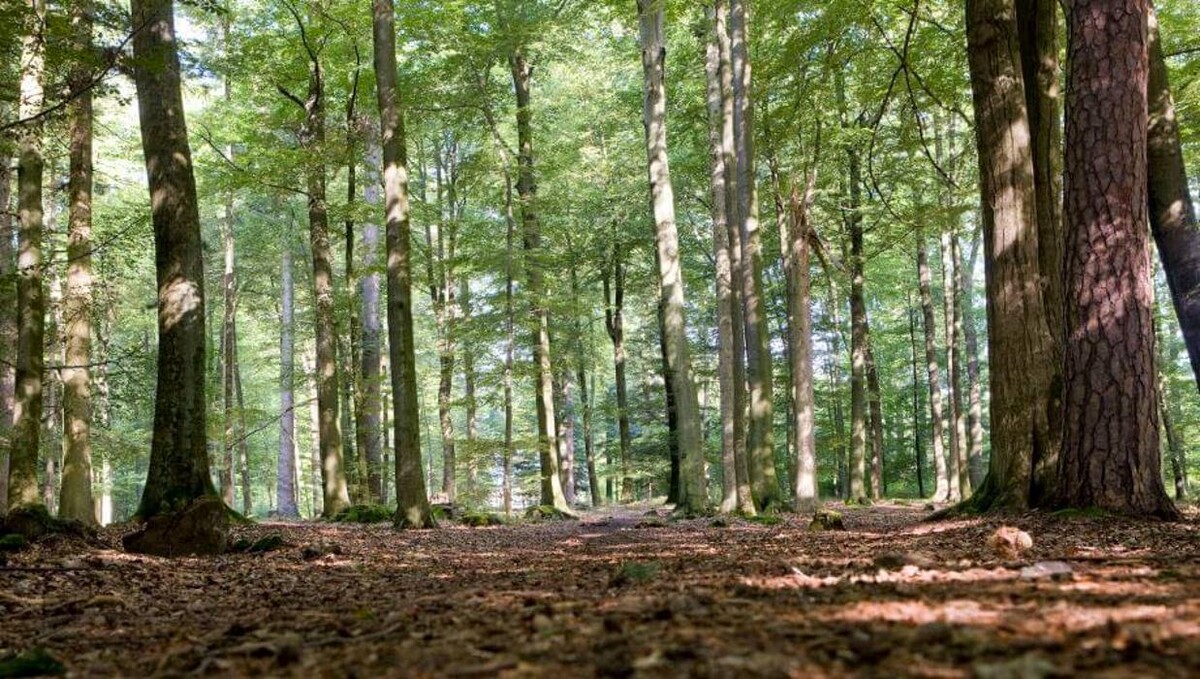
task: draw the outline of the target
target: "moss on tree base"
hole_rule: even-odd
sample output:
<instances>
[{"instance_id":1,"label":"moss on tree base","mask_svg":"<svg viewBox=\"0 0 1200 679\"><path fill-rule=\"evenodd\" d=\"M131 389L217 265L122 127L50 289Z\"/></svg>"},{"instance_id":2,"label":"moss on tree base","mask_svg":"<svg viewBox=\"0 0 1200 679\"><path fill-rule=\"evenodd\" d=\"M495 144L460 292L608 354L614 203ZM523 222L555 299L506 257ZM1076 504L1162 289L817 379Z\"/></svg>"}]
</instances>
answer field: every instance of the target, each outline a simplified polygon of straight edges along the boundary
<instances>
[{"instance_id":1,"label":"moss on tree base","mask_svg":"<svg viewBox=\"0 0 1200 679\"><path fill-rule=\"evenodd\" d=\"M123 548L129 552L168 557L212 555L223 554L227 548L230 517L223 502L216 497L204 497L196 500L182 509L150 517L141 529L122 538Z\"/></svg>"}]
</instances>

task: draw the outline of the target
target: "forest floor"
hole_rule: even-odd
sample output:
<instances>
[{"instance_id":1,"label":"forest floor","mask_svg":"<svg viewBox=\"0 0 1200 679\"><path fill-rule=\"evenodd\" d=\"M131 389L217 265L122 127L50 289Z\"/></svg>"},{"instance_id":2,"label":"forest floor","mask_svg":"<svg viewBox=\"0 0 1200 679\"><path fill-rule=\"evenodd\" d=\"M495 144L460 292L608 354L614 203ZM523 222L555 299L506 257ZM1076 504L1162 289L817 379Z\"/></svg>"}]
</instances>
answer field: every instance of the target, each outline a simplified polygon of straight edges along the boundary
<instances>
[{"instance_id":1,"label":"forest floor","mask_svg":"<svg viewBox=\"0 0 1200 679\"><path fill-rule=\"evenodd\" d=\"M282 536L286 544L272 552L173 560L121 553L117 528L101 531L102 544L42 543L14 556L0 571L0 656L41 648L74 675L465 676L806 676L1031 678L1075 675L1180 677L1200 675L1200 518L1194 510L1180 524L1138 523L1111 518L1031 516L928 522L922 507L886 504L843 511L847 532L810 532L805 517L792 516L773 526L739 520L669 521L666 508L647 516L648 506L587 512L581 521L399 533L381 526L267 523L235 529L236 537ZM1012 561L990 548L989 537L1003 524L1030 532L1034 546Z\"/></svg>"}]
</instances>

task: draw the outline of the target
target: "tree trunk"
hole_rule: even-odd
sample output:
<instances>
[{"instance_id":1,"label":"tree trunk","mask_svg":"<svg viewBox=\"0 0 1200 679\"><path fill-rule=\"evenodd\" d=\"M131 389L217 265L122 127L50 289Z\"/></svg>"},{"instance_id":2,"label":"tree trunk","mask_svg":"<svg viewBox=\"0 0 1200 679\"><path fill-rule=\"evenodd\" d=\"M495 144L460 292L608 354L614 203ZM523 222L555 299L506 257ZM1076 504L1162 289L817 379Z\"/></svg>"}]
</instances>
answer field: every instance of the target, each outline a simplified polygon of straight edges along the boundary
<instances>
[{"instance_id":1,"label":"tree trunk","mask_svg":"<svg viewBox=\"0 0 1200 679\"><path fill-rule=\"evenodd\" d=\"M479 484L478 413L477 388L477 375L473 348L464 347L462 364L464 381L464 400L466 420L466 434L468 446L467 473L467 492L473 504L479 504L482 500ZM470 280L464 275L460 281L460 292L458 297L460 306L459 317L464 324L470 325L472 313Z\"/></svg>"},{"instance_id":2,"label":"tree trunk","mask_svg":"<svg viewBox=\"0 0 1200 679\"><path fill-rule=\"evenodd\" d=\"M738 304L731 273L729 218L727 176L729 172L725 162L726 130L732 138L732 100L726 95L730 65L722 59L721 42L729 42L726 33L727 8L724 0L717 0L707 11L710 27L710 37L706 46L706 73L711 175L713 239L715 249L718 347L718 379L720 390L720 415L722 438L722 498L719 509L722 514L738 510L738 493L736 461L738 438L745 423L741 411L744 406L740 391L744 386L735 381L735 364L742 359L734 347L734 307Z\"/></svg>"},{"instance_id":3,"label":"tree trunk","mask_svg":"<svg viewBox=\"0 0 1200 679\"><path fill-rule=\"evenodd\" d=\"M1172 390L1165 366L1170 365L1174 357L1170 355L1167 349L1169 343L1163 335L1159 313L1154 313L1154 325L1158 354L1158 379L1159 405L1165 446L1162 453L1170 462L1174 489L1175 501L1185 501L1188 495L1188 484L1185 452L1177 431L1174 411L1176 401L1172 397Z\"/></svg>"},{"instance_id":4,"label":"tree trunk","mask_svg":"<svg viewBox=\"0 0 1200 679\"><path fill-rule=\"evenodd\" d=\"M253 502L251 489L248 453L247 431L245 415L246 410L241 378L240 363L238 356L236 335L235 331L232 355L236 401L238 464L241 478L242 504L242 512L244 516L249 517L253 514Z\"/></svg>"},{"instance_id":5,"label":"tree trunk","mask_svg":"<svg viewBox=\"0 0 1200 679\"><path fill-rule=\"evenodd\" d=\"M367 219L362 226L362 249L361 262L365 274L358 278L359 315L361 326L361 345L358 381L359 383L355 430L367 467L367 485L370 501L383 502L382 476L381 423L382 413L381 394L382 376L381 372L380 277L375 271L379 258L379 227L375 219ZM382 207L382 179L379 173L382 161L377 128L373 122L367 125L366 150L366 170L364 180L364 202L378 215Z\"/></svg>"},{"instance_id":6,"label":"tree trunk","mask_svg":"<svg viewBox=\"0 0 1200 679\"><path fill-rule=\"evenodd\" d=\"M614 357L615 389L616 393L621 476L620 491L620 502L631 502L633 498L633 483L631 463L631 434L627 393L626 370L626 357L624 341L624 305L625 277L623 257L620 243L613 242L611 271L606 271L603 282L606 305L606 327L613 345Z\"/></svg>"},{"instance_id":7,"label":"tree trunk","mask_svg":"<svg viewBox=\"0 0 1200 679\"><path fill-rule=\"evenodd\" d=\"M867 501L866 471L869 429L868 414L867 369L868 329L864 289L865 273L864 233L861 211L861 166L857 149L847 148L849 175L848 183L849 197L846 220L850 241L849 255L851 283L850 300L851 324L851 443L849 470L849 502L863 502Z\"/></svg>"},{"instance_id":8,"label":"tree trunk","mask_svg":"<svg viewBox=\"0 0 1200 679\"><path fill-rule=\"evenodd\" d=\"M884 474L885 452L881 390L877 364L870 335L868 321L868 331L866 345L866 369L871 446L871 499L880 500L886 493L886 478Z\"/></svg>"},{"instance_id":9,"label":"tree trunk","mask_svg":"<svg viewBox=\"0 0 1200 679\"><path fill-rule=\"evenodd\" d=\"M967 430L969 443L967 456L970 487L976 490L982 484L985 472L983 456L983 414L980 375L979 346L975 322L973 294L973 275L980 244L980 231L974 233L970 257L964 261L960 256L959 287L961 298L960 308L966 352L968 389Z\"/></svg>"},{"instance_id":10,"label":"tree trunk","mask_svg":"<svg viewBox=\"0 0 1200 679\"><path fill-rule=\"evenodd\" d=\"M523 243L526 254L526 284L534 327L533 343L541 484L541 504L553 506L561 511L569 511L563 492L559 471L555 425L553 372L549 331L549 313L545 296L543 250L540 225L536 205L536 188L532 135L531 82L533 69L519 47L509 57L517 108L517 124L519 153L517 191L521 206Z\"/></svg>"},{"instance_id":11,"label":"tree trunk","mask_svg":"<svg viewBox=\"0 0 1200 679\"><path fill-rule=\"evenodd\" d=\"M294 382L294 290L292 240L292 229L290 221L283 236L281 263L280 352L280 441L277 462L277 473L276 506L278 515L282 518L298 518L297 493L298 484L295 472L296 442Z\"/></svg>"},{"instance_id":12,"label":"tree trunk","mask_svg":"<svg viewBox=\"0 0 1200 679\"><path fill-rule=\"evenodd\" d=\"M560 470L565 500L569 506L574 506L576 501L575 492L576 481L575 468L576 443L575 424L575 406L572 371L566 370L560 376L558 381L559 391L559 400L561 407L555 409L561 413L557 432L559 440L560 451Z\"/></svg>"},{"instance_id":13,"label":"tree trunk","mask_svg":"<svg viewBox=\"0 0 1200 679\"><path fill-rule=\"evenodd\" d=\"M791 379L791 396L793 404L791 427L795 432L795 446L794 509L799 512L815 511L819 503L816 464L815 417L815 400L813 382L810 259L810 242L813 237L810 212L816 189L816 173L814 169L809 175L803 197L797 184L792 185L789 208L790 222L790 233L781 233L781 238L787 246L785 260L790 283L788 306L789 331L788 336Z\"/></svg>"},{"instance_id":14,"label":"tree trunk","mask_svg":"<svg viewBox=\"0 0 1200 679\"><path fill-rule=\"evenodd\" d=\"M91 250L93 163L92 157L93 117L92 94L88 87L86 68L76 67L71 74L71 90L78 93L69 106L70 126L69 227L67 251L68 269L64 306L65 336L64 367L62 371L64 428L62 489L59 516L92 525L97 522L92 492L92 454L90 438L91 415L91 341L92 273ZM75 48L85 54L92 49L91 2L81 1L72 6L71 18Z\"/></svg>"},{"instance_id":15,"label":"tree trunk","mask_svg":"<svg viewBox=\"0 0 1200 679\"><path fill-rule=\"evenodd\" d=\"M42 387L44 324L44 295L42 283L43 177L44 162L41 119L36 119L22 127L18 141L18 207L19 211L17 277L17 350L15 370L15 397L10 443L8 508L43 504L39 496L37 467L42 413ZM18 118L25 119L40 113L44 103L43 76L45 50L41 27L45 19L45 0L28 0L32 13L27 19L31 28L22 41L20 91Z\"/></svg>"},{"instance_id":16,"label":"tree trunk","mask_svg":"<svg viewBox=\"0 0 1200 679\"><path fill-rule=\"evenodd\" d=\"M748 466L755 504L760 510L774 507L782 501L774 464L772 372L765 304L762 291L762 260L758 216L758 200L754 160L754 134L752 80L748 48L749 0L730 0L730 33L731 51L736 190L736 223L741 247L742 287L749 396Z\"/></svg>"},{"instance_id":17,"label":"tree trunk","mask_svg":"<svg viewBox=\"0 0 1200 679\"><path fill-rule=\"evenodd\" d=\"M588 376L583 355L578 358L577 379L580 386L580 402L582 406L582 420L585 458L591 507L599 507L602 503L600 492L600 484L596 467L593 425L593 416L591 396L595 392L589 389L587 380Z\"/></svg>"},{"instance_id":18,"label":"tree trunk","mask_svg":"<svg viewBox=\"0 0 1200 679\"><path fill-rule=\"evenodd\" d=\"M966 9L968 47L979 154L984 231L991 397L991 453L988 475L973 499L975 508L1003 507L1022 510L1034 502L1049 488L1053 460L1059 449L1060 345L1052 330L1042 290L1041 252L1029 122L1027 115L1013 0L967 0Z\"/></svg>"},{"instance_id":19,"label":"tree trunk","mask_svg":"<svg viewBox=\"0 0 1200 679\"><path fill-rule=\"evenodd\" d=\"M222 281L224 303L221 336L223 402L222 457L219 486L222 499L229 508L234 507L234 447L236 443L235 384L235 362L233 358L236 346L235 331L236 306L235 249L233 230L232 194L226 193L221 230L224 266Z\"/></svg>"},{"instance_id":20,"label":"tree trunk","mask_svg":"<svg viewBox=\"0 0 1200 679\"><path fill-rule=\"evenodd\" d=\"M946 454L942 396L936 345L936 322L934 312L932 290L932 276L924 234L917 232L917 261L924 336L924 344L926 367L928 378L932 448L935 476L934 502L944 502L950 500L950 473Z\"/></svg>"},{"instance_id":21,"label":"tree trunk","mask_svg":"<svg viewBox=\"0 0 1200 679\"><path fill-rule=\"evenodd\" d=\"M919 498L925 498L924 459L924 449L921 435L920 408L920 399L919 352L916 327L918 312L912 305L911 296L910 297L909 329L911 348L912 384L912 422L914 459Z\"/></svg>"},{"instance_id":22,"label":"tree trunk","mask_svg":"<svg viewBox=\"0 0 1200 679\"><path fill-rule=\"evenodd\" d=\"M959 297L957 263L955 243L957 236L951 231L942 233L941 240L944 324L948 382L947 386L948 420L950 443L950 489L952 502L968 499L971 494L967 464L967 442L962 397L962 370L961 329L957 307Z\"/></svg>"},{"instance_id":23,"label":"tree trunk","mask_svg":"<svg viewBox=\"0 0 1200 679\"><path fill-rule=\"evenodd\" d=\"M1157 16L1151 7L1149 22L1149 65L1148 190L1150 222L1195 377L1200 387L1200 227L1197 223L1181 147L1178 122L1158 28Z\"/></svg>"},{"instance_id":24,"label":"tree trunk","mask_svg":"<svg viewBox=\"0 0 1200 679\"><path fill-rule=\"evenodd\" d=\"M174 9L172 0L132 0L132 25L140 29L133 32L134 66L142 141L152 206L158 294L158 329L157 382L150 464L138 514L144 520L201 497L217 497L210 477L206 445L206 420L204 294L203 260L197 199L185 121L173 17ZM223 537L212 544L223 546Z\"/></svg>"},{"instance_id":25,"label":"tree trunk","mask_svg":"<svg viewBox=\"0 0 1200 679\"><path fill-rule=\"evenodd\" d=\"M656 315L658 330L660 361L662 371L666 410L667 440L669 463L669 477L666 504L677 504L679 500L681 478L679 438L678 427L678 414L675 401L675 387L673 383L674 378L670 368L664 310L661 303L656 306ZM659 266L656 252L656 267ZM659 292L660 298L662 293L660 288Z\"/></svg>"},{"instance_id":26,"label":"tree trunk","mask_svg":"<svg viewBox=\"0 0 1200 679\"><path fill-rule=\"evenodd\" d=\"M516 255L515 247L516 221L513 207L513 188L509 164L504 162L506 243L505 276L505 344L503 384L504 419L504 446L502 454L502 497L504 512L506 517L511 515L513 502L512 461L515 452L514 439L514 427L513 378L516 338L516 321L514 305L515 279L514 259Z\"/></svg>"},{"instance_id":27,"label":"tree trunk","mask_svg":"<svg viewBox=\"0 0 1200 679\"><path fill-rule=\"evenodd\" d=\"M9 459L13 411L15 403L15 357L13 349L17 344L15 285L0 285L0 360L0 408L0 517L7 513L8 501ZM9 281L15 279L15 264L13 247L12 188L11 155L0 147L0 280ZM0 109L4 114L7 123L7 110Z\"/></svg>"},{"instance_id":28,"label":"tree trunk","mask_svg":"<svg viewBox=\"0 0 1200 679\"><path fill-rule=\"evenodd\" d=\"M1160 472L1159 429L1148 234L1147 163L1148 0L1068 0L1069 60L1064 191L1067 241L1066 281L1068 341L1064 374L1064 433L1055 506L1102 509L1142 516L1178 517L1178 512L1165 493Z\"/></svg>"},{"instance_id":29,"label":"tree trunk","mask_svg":"<svg viewBox=\"0 0 1200 679\"><path fill-rule=\"evenodd\" d=\"M411 291L412 280L407 161L403 120L396 83L397 79L394 15L394 0L373 0L374 61L381 126L387 250L387 310L393 407L397 512L394 523L401 528L428 528L434 525L421 470L420 440Z\"/></svg>"}]
</instances>

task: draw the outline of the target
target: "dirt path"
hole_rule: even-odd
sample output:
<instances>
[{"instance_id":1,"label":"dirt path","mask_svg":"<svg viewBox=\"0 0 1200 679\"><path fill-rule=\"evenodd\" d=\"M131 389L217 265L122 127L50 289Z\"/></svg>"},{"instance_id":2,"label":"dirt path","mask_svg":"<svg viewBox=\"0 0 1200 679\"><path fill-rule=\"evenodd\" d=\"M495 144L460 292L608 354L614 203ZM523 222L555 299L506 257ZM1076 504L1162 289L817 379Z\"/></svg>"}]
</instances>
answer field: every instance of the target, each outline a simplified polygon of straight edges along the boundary
<instances>
[{"instance_id":1,"label":"dirt path","mask_svg":"<svg viewBox=\"0 0 1200 679\"><path fill-rule=\"evenodd\" d=\"M276 552L171 561L67 544L41 545L16 557L0 575L0 656L40 645L77 675L510 676L926 676L930 677L1195 676L1200 672L1200 526L1195 515L1181 524L1135 524L1114 519L1022 517L1007 521L1032 533L1035 546L1016 561L1004 562L986 545L999 520L922 523L923 510L892 505L844 512L848 532L811 533L799 516L777 525L703 520L675 523L637 508L587 514L578 522L398 534L386 526L262 525L237 530L240 538L280 533L288 544ZM1049 578L1021 568L1061 560L1072 572ZM115 529L103 535L110 547L119 543Z\"/></svg>"}]
</instances>

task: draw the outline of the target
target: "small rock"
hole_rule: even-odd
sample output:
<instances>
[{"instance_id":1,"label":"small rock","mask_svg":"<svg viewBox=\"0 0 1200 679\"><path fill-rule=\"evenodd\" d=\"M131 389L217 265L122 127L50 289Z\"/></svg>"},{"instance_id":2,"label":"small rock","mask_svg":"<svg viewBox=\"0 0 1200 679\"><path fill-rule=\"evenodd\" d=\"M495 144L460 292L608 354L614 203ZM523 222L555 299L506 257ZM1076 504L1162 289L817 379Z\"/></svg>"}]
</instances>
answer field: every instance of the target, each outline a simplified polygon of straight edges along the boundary
<instances>
[{"instance_id":1,"label":"small rock","mask_svg":"<svg viewBox=\"0 0 1200 679\"><path fill-rule=\"evenodd\" d=\"M988 538L987 543L999 558L1010 561L1018 559L1023 552L1031 548L1033 544L1032 537L1026 532L1012 526L1002 526Z\"/></svg>"},{"instance_id":2,"label":"small rock","mask_svg":"<svg viewBox=\"0 0 1200 679\"><path fill-rule=\"evenodd\" d=\"M1020 577L1025 580L1030 580L1046 578L1057 579L1067 579L1073 577L1073 568L1067 563L1060 561L1042 561L1021 569L1020 573Z\"/></svg>"}]
</instances>

